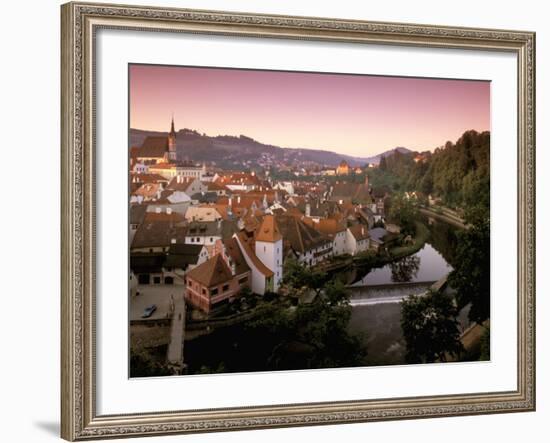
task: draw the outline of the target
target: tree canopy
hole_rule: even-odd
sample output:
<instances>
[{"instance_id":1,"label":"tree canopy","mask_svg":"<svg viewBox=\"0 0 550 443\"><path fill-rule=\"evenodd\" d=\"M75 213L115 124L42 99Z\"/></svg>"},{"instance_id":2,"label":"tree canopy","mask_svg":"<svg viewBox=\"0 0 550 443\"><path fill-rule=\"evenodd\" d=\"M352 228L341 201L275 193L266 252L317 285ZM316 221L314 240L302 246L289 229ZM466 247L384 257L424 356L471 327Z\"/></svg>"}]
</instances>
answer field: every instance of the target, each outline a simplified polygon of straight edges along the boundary
<instances>
[{"instance_id":1,"label":"tree canopy","mask_svg":"<svg viewBox=\"0 0 550 443\"><path fill-rule=\"evenodd\" d=\"M469 319L480 324L490 316L490 226L488 218L478 218L470 228L457 233L458 239L455 254L455 269L449 274L449 284L457 291L456 299L460 309L470 304Z\"/></svg>"},{"instance_id":2,"label":"tree canopy","mask_svg":"<svg viewBox=\"0 0 550 443\"><path fill-rule=\"evenodd\" d=\"M424 295L412 295L402 301L401 306L402 317L401 325L406 344L406 362L411 363L427 363L447 360L447 355L458 356L462 350L460 339L459 323L456 319L458 311L451 298L445 294L431 291Z\"/></svg>"},{"instance_id":3,"label":"tree canopy","mask_svg":"<svg viewBox=\"0 0 550 443\"><path fill-rule=\"evenodd\" d=\"M390 175L398 181L400 189L404 191L419 191L427 195L431 194L442 198L446 206L466 208L474 205L489 208L490 163L490 132L466 131L455 143L448 141L445 145L435 149L433 153L428 151L420 153L417 159L418 153L404 153L396 151L382 159L379 166L380 171Z\"/></svg>"}]
</instances>

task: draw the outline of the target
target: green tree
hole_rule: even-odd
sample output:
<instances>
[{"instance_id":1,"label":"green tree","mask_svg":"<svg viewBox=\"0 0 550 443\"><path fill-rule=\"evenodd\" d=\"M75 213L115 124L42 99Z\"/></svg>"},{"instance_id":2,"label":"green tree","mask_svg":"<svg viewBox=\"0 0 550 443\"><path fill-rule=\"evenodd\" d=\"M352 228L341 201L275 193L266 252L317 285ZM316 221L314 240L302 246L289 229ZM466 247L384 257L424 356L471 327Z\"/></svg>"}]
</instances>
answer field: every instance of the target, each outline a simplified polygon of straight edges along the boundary
<instances>
[{"instance_id":1,"label":"green tree","mask_svg":"<svg viewBox=\"0 0 550 443\"><path fill-rule=\"evenodd\" d=\"M411 363L426 363L447 360L447 355L458 356L463 349L460 340L459 324L457 320L458 311L450 296L430 291L425 295L412 295L401 302L401 325L406 344L406 362Z\"/></svg>"},{"instance_id":2,"label":"green tree","mask_svg":"<svg viewBox=\"0 0 550 443\"><path fill-rule=\"evenodd\" d=\"M379 167L381 171L386 171L387 169L387 163L385 155L380 158Z\"/></svg>"},{"instance_id":3,"label":"green tree","mask_svg":"<svg viewBox=\"0 0 550 443\"><path fill-rule=\"evenodd\" d=\"M292 258L287 258L284 263L282 286L278 293L295 300L299 300L313 292L317 297L324 287L328 277L326 273L313 268L307 268L296 260Z\"/></svg>"},{"instance_id":4,"label":"green tree","mask_svg":"<svg viewBox=\"0 0 550 443\"><path fill-rule=\"evenodd\" d=\"M470 228L457 233L458 239L455 255L455 269L449 274L449 284L457 291L456 298L460 309L470 304L469 319L480 324L490 316L490 226L488 218L482 219L478 213L475 219L475 223Z\"/></svg>"},{"instance_id":5,"label":"green tree","mask_svg":"<svg viewBox=\"0 0 550 443\"><path fill-rule=\"evenodd\" d=\"M406 235L414 235L416 232L415 220L417 216L417 210L412 200L406 197L404 193L397 193L391 198L388 214L389 220L398 224L401 228L401 232Z\"/></svg>"},{"instance_id":6,"label":"green tree","mask_svg":"<svg viewBox=\"0 0 550 443\"><path fill-rule=\"evenodd\" d=\"M253 338L266 337L262 341L270 349L266 364L269 369L288 369L354 366L361 364L366 352L359 339L348 332L348 326L351 316L350 295L344 284L337 279L328 281L327 275L313 268L307 267L294 260L286 260L283 284L280 290L281 295L288 297L297 297L301 303L292 308L280 303L264 307L265 311L248 324L246 335ZM303 294L315 295L304 303Z\"/></svg>"}]
</instances>

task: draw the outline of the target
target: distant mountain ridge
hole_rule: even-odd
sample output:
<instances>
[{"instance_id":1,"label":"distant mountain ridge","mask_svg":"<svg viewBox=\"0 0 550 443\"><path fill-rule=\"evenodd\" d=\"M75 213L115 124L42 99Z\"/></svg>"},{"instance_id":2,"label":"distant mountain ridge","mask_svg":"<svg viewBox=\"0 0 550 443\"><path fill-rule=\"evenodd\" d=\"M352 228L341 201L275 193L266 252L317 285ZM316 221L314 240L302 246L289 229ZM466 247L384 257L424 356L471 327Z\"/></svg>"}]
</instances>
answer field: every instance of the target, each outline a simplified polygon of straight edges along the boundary
<instances>
[{"instance_id":1,"label":"distant mountain ridge","mask_svg":"<svg viewBox=\"0 0 550 443\"><path fill-rule=\"evenodd\" d=\"M190 129L182 129L177 132L177 150L179 160L188 159L200 162L213 162L222 167L232 168L247 165L265 165L283 163L287 165L317 164L320 168L324 166L335 167L344 159L351 167L362 166L369 163L379 164L381 156L391 155L396 149L403 153L414 152L406 148L400 147L389 150L375 156L367 157L356 157L337 153L332 151L320 149L286 148L262 143L244 135L236 136L223 135L215 136L209 136ZM167 136L169 132L150 131L130 128L130 146L141 146L146 136Z\"/></svg>"}]
</instances>

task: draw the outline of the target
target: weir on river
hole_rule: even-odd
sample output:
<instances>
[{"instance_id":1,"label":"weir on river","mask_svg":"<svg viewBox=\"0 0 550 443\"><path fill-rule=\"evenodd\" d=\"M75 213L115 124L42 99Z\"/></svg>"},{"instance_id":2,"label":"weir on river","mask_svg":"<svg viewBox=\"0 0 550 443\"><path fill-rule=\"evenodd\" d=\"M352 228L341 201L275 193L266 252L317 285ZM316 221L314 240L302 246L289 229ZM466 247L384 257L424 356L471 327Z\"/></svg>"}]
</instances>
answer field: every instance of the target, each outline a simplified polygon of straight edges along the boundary
<instances>
[{"instance_id":1,"label":"weir on river","mask_svg":"<svg viewBox=\"0 0 550 443\"><path fill-rule=\"evenodd\" d=\"M372 305L384 303L398 303L411 294L417 295L426 292L436 281L428 281L426 282L421 282L394 284L379 285L373 286L355 286L349 287L352 294L350 300L351 306L359 306Z\"/></svg>"},{"instance_id":2,"label":"weir on river","mask_svg":"<svg viewBox=\"0 0 550 443\"><path fill-rule=\"evenodd\" d=\"M412 255L361 275L356 276L353 283L347 286L351 294L350 303L353 308L349 326L350 333L358 334L368 350L367 361L368 365L404 364L405 346L401 328L401 300L412 294L418 295L425 293L431 286L436 287L453 269L450 263L454 246L454 232L457 228L440 221L428 224L431 235L428 241L421 250Z\"/></svg>"}]
</instances>

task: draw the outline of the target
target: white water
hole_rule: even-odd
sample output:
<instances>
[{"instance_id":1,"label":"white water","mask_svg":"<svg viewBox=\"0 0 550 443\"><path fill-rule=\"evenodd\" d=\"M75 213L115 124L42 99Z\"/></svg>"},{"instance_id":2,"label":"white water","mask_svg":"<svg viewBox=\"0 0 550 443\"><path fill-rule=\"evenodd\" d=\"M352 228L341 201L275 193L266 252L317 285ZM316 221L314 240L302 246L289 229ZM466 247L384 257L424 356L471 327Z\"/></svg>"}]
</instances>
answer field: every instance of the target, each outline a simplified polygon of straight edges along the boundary
<instances>
[{"instance_id":1,"label":"white water","mask_svg":"<svg viewBox=\"0 0 550 443\"><path fill-rule=\"evenodd\" d=\"M431 281L425 284L411 285L403 284L385 287L370 287L352 288L352 296L350 300L350 304L352 307L392 303L398 303L407 297L412 294L416 295L424 293L431 285Z\"/></svg>"}]
</instances>

